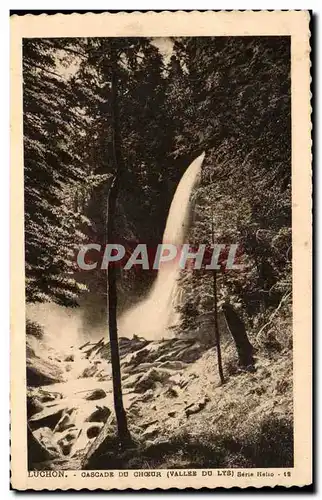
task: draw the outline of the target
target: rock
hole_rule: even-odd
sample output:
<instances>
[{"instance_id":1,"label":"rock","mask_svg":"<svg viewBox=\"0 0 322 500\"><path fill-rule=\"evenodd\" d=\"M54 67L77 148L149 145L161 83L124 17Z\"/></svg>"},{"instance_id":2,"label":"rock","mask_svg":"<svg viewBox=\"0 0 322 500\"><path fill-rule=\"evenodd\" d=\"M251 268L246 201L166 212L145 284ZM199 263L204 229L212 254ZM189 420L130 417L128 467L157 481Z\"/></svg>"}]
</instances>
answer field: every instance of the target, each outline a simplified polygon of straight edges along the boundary
<instances>
[{"instance_id":1,"label":"rock","mask_svg":"<svg viewBox=\"0 0 322 500\"><path fill-rule=\"evenodd\" d=\"M158 350L160 347L160 342L153 342L145 347L133 353L130 352L122 362L123 367L130 366L134 368L143 363L143 362L148 363L152 363L158 356Z\"/></svg>"},{"instance_id":2,"label":"rock","mask_svg":"<svg viewBox=\"0 0 322 500\"><path fill-rule=\"evenodd\" d=\"M150 389L140 396L136 397L132 403L131 404L130 408L132 408L137 403L141 402L145 402L149 401L155 397L154 392L152 389Z\"/></svg>"},{"instance_id":3,"label":"rock","mask_svg":"<svg viewBox=\"0 0 322 500\"><path fill-rule=\"evenodd\" d=\"M146 422L140 424L141 429L145 430L146 429L151 426L159 422L157 421L159 420L154 420Z\"/></svg>"},{"instance_id":4,"label":"rock","mask_svg":"<svg viewBox=\"0 0 322 500\"><path fill-rule=\"evenodd\" d=\"M164 362L176 360L180 359L180 355L186 350L196 344L195 341L178 339L171 339L162 344L162 349L159 350L157 359L155 360L158 362Z\"/></svg>"},{"instance_id":5,"label":"rock","mask_svg":"<svg viewBox=\"0 0 322 500\"><path fill-rule=\"evenodd\" d=\"M71 451L71 449L75 441L79 434L79 432L76 428L75 430L67 430L57 442L57 445L59 445L63 455L69 455Z\"/></svg>"},{"instance_id":6,"label":"rock","mask_svg":"<svg viewBox=\"0 0 322 500\"><path fill-rule=\"evenodd\" d=\"M202 346L198 343L194 343L194 344L187 348L177 354L176 359L186 363L190 363L195 361L200 358L203 353L205 350L204 346Z\"/></svg>"},{"instance_id":7,"label":"rock","mask_svg":"<svg viewBox=\"0 0 322 500\"><path fill-rule=\"evenodd\" d=\"M171 417L175 417L175 416L177 412L176 411L172 411L168 413L168 416Z\"/></svg>"},{"instance_id":8,"label":"rock","mask_svg":"<svg viewBox=\"0 0 322 500\"><path fill-rule=\"evenodd\" d=\"M64 410L61 408L53 407L55 408L45 408L43 411L32 416L29 421L29 424L32 430L38 429L42 427L48 427L53 430L61 418L63 414Z\"/></svg>"},{"instance_id":9,"label":"rock","mask_svg":"<svg viewBox=\"0 0 322 500\"><path fill-rule=\"evenodd\" d=\"M124 337L120 337L119 340L120 357L125 357L128 353L132 353L141 349L146 346L150 342L142 338L140 338L134 335L132 339L129 339Z\"/></svg>"},{"instance_id":10,"label":"rock","mask_svg":"<svg viewBox=\"0 0 322 500\"><path fill-rule=\"evenodd\" d=\"M146 373L146 374L142 376L138 382L136 383L134 388L135 392L142 393L150 389L154 389L157 382L163 382L170 378L172 373L166 370L158 368L158 369L153 368Z\"/></svg>"},{"instance_id":11,"label":"rock","mask_svg":"<svg viewBox=\"0 0 322 500\"><path fill-rule=\"evenodd\" d=\"M37 430L33 433L36 438L49 452L54 454L55 456L59 456L60 454L60 449L55 442L54 436L52 431L50 428L46 427L45 428L41 428Z\"/></svg>"},{"instance_id":12,"label":"rock","mask_svg":"<svg viewBox=\"0 0 322 500\"><path fill-rule=\"evenodd\" d=\"M74 354L72 354L67 356L64 358L65 363L66 362L74 362L75 358Z\"/></svg>"},{"instance_id":13,"label":"rock","mask_svg":"<svg viewBox=\"0 0 322 500\"><path fill-rule=\"evenodd\" d=\"M268 351L268 353L281 352L282 348L281 344L277 341L276 336L274 329L269 329L271 330L265 331L263 332L258 340L259 343L262 349L264 349Z\"/></svg>"},{"instance_id":14,"label":"rock","mask_svg":"<svg viewBox=\"0 0 322 500\"><path fill-rule=\"evenodd\" d=\"M96 354L100 356L100 358L104 360L111 361L111 355L109 343L105 345L101 346L99 350L98 350Z\"/></svg>"},{"instance_id":15,"label":"rock","mask_svg":"<svg viewBox=\"0 0 322 500\"><path fill-rule=\"evenodd\" d=\"M56 365L40 358L36 357L27 357L27 385L35 387L64 381L63 371Z\"/></svg>"},{"instance_id":16,"label":"rock","mask_svg":"<svg viewBox=\"0 0 322 500\"><path fill-rule=\"evenodd\" d=\"M173 370L183 370L189 366L189 364L178 360L176 361L166 361L162 363L161 363L160 367L163 368Z\"/></svg>"},{"instance_id":17,"label":"rock","mask_svg":"<svg viewBox=\"0 0 322 500\"><path fill-rule=\"evenodd\" d=\"M174 388L170 387L165 391L164 395L169 397L172 398L178 397L178 393Z\"/></svg>"},{"instance_id":18,"label":"rock","mask_svg":"<svg viewBox=\"0 0 322 500\"><path fill-rule=\"evenodd\" d=\"M105 343L104 342L104 337L102 337L99 341L93 344L87 344L92 346L87 350L83 352L86 354L86 358L88 359L93 355L98 353L100 349L104 347Z\"/></svg>"},{"instance_id":19,"label":"rock","mask_svg":"<svg viewBox=\"0 0 322 500\"><path fill-rule=\"evenodd\" d=\"M97 425L93 426L92 426L87 429L87 436L89 439L96 438L99 434L101 430L101 426Z\"/></svg>"},{"instance_id":20,"label":"rock","mask_svg":"<svg viewBox=\"0 0 322 500\"><path fill-rule=\"evenodd\" d=\"M99 407L101 406L96 406L96 410L86 419L86 422L101 422L105 423L110 415L111 415L111 413L110 409L105 406Z\"/></svg>"},{"instance_id":21,"label":"rock","mask_svg":"<svg viewBox=\"0 0 322 500\"><path fill-rule=\"evenodd\" d=\"M150 370L154 368L158 368L161 364L162 363L155 362L152 362L148 363L142 363L138 365L138 366L134 368L130 366L128 367L124 370L126 372L124 373L129 372L132 374L141 374Z\"/></svg>"},{"instance_id":22,"label":"rock","mask_svg":"<svg viewBox=\"0 0 322 500\"><path fill-rule=\"evenodd\" d=\"M26 330L27 338L31 338L29 337L32 336L36 338L34 339L40 340L43 338L44 334L44 330L43 326L36 322L29 319L27 319L26 322Z\"/></svg>"},{"instance_id":23,"label":"rock","mask_svg":"<svg viewBox=\"0 0 322 500\"><path fill-rule=\"evenodd\" d=\"M93 364L86 368L85 369L82 373L78 378L88 378L92 377L97 373L98 369L99 368L95 365Z\"/></svg>"},{"instance_id":24,"label":"rock","mask_svg":"<svg viewBox=\"0 0 322 500\"><path fill-rule=\"evenodd\" d=\"M100 382L104 382L110 380L111 380L111 376L108 374L103 370L102 371L98 373L97 378L98 381Z\"/></svg>"},{"instance_id":25,"label":"rock","mask_svg":"<svg viewBox=\"0 0 322 500\"><path fill-rule=\"evenodd\" d=\"M143 438L146 439L150 439L156 437L159 433L160 431L159 426L155 425L151 425L151 426L146 429L146 430L142 435Z\"/></svg>"},{"instance_id":26,"label":"rock","mask_svg":"<svg viewBox=\"0 0 322 500\"><path fill-rule=\"evenodd\" d=\"M179 382L179 387L182 389L186 387L193 379L197 378L197 375L194 373L190 373L188 377L187 378L181 377L181 380Z\"/></svg>"},{"instance_id":27,"label":"rock","mask_svg":"<svg viewBox=\"0 0 322 500\"><path fill-rule=\"evenodd\" d=\"M44 406L42 405L37 397L27 397L27 415L28 419L33 415L40 412L44 409Z\"/></svg>"},{"instance_id":28,"label":"rock","mask_svg":"<svg viewBox=\"0 0 322 500\"><path fill-rule=\"evenodd\" d=\"M141 378L143 376L142 373L138 373L133 375L132 375L127 378L125 383L123 383L123 387L127 389L130 388L134 388L137 383Z\"/></svg>"},{"instance_id":29,"label":"rock","mask_svg":"<svg viewBox=\"0 0 322 500\"><path fill-rule=\"evenodd\" d=\"M57 444L61 444L64 441L68 442L73 441L78 437L80 430L79 432L76 428L74 429L68 429L62 432L62 436L57 442Z\"/></svg>"},{"instance_id":30,"label":"rock","mask_svg":"<svg viewBox=\"0 0 322 500\"><path fill-rule=\"evenodd\" d=\"M57 399L61 399L62 397L62 395L60 393L56 392L50 392L43 390L39 390L37 394L37 396L40 402L43 403L51 402L56 400Z\"/></svg>"},{"instance_id":31,"label":"rock","mask_svg":"<svg viewBox=\"0 0 322 500\"><path fill-rule=\"evenodd\" d=\"M73 414L73 408L69 410L64 412L64 413L54 429L54 433L61 432L71 428L74 427L75 423L75 415L71 416L72 412Z\"/></svg>"},{"instance_id":32,"label":"rock","mask_svg":"<svg viewBox=\"0 0 322 500\"><path fill-rule=\"evenodd\" d=\"M185 408L185 413L187 417L187 419L190 415L198 413L205 408L205 407L209 401L209 398L206 396L200 401L199 402L190 404L189 406Z\"/></svg>"},{"instance_id":33,"label":"rock","mask_svg":"<svg viewBox=\"0 0 322 500\"><path fill-rule=\"evenodd\" d=\"M63 455L67 456L68 455L70 454L72 447L73 443L69 442L64 442L63 444L62 442L61 448Z\"/></svg>"},{"instance_id":34,"label":"rock","mask_svg":"<svg viewBox=\"0 0 322 500\"><path fill-rule=\"evenodd\" d=\"M106 397L106 392L102 389L95 389L91 391L90 391L86 394L85 399L89 401L101 399Z\"/></svg>"},{"instance_id":35,"label":"rock","mask_svg":"<svg viewBox=\"0 0 322 500\"><path fill-rule=\"evenodd\" d=\"M82 470L90 469L92 470L102 466L100 457L105 453L110 451L114 449L118 441L112 428L110 418L103 426L98 436L94 439L86 453L81 466Z\"/></svg>"},{"instance_id":36,"label":"rock","mask_svg":"<svg viewBox=\"0 0 322 500\"><path fill-rule=\"evenodd\" d=\"M53 449L49 450L42 444L38 440L34 435L28 424L27 429L27 440L28 454L27 452L28 460L28 469L31 470L34 468L34 464L48 460L51 460L59 455L59 452L55 452Z\"/></svg>"},{"instance_id":37,"label":"rock","mask_svg":"<svg viewBox=\"0 0 322 500\"><path fill-rule=\"evenodd\" d=\"M36 356L36 355L34 350L27 342L26 347L26 354L27 358L37 357Z\"/></svg>"}]
</instances>

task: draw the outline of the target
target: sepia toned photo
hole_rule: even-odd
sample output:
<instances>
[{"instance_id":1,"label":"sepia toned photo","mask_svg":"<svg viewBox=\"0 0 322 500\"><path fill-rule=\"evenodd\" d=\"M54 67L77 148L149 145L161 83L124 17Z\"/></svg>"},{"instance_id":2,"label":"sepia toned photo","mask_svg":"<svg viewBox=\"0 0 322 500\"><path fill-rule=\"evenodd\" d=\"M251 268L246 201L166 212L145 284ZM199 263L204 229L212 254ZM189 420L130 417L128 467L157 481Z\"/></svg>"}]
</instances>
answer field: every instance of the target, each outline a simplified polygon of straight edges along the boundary
<instances>
[{"instance_id":1,"label":"sepia toned photo","mask_svg":"<svg viewBox=\"0 0 322 500\"><path fill-rule=\"evenodd\" d=\"M12 486L17 489L105 489L307 485L311 483L311 219L311 180L309 16L306 12L263 12L97 14L12 17L11 87L12 91L12 211L11 403L12 411Z\"/></svg>"}]
</instances>

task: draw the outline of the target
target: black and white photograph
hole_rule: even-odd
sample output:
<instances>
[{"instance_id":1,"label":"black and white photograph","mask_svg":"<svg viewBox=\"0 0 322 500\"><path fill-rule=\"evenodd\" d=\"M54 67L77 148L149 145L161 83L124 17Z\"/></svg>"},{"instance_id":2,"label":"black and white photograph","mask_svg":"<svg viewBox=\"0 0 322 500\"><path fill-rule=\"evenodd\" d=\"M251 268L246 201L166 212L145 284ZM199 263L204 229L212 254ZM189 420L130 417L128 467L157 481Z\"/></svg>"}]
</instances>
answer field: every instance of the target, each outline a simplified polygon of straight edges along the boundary
<instances>
[{"instance_id":1,"label":"black and white photograph","mask_svg":"<svg viewBox=\"0 0 322 500\"><path fill-rule=\"evenodd\" d=\"M134 474L137 479L158 477L166 470L168 478L227 474L260 478L290 478L294 467L294 426L293 347L294 343L292 197L292 110L291 35L225 35L221 36L27 36L22 38L24 267L25 327L25 398L28 477L33 478L59 478L80 470L83 478ZM310 337L310 329L301 335Z\"/></svg>"}]
</instances>

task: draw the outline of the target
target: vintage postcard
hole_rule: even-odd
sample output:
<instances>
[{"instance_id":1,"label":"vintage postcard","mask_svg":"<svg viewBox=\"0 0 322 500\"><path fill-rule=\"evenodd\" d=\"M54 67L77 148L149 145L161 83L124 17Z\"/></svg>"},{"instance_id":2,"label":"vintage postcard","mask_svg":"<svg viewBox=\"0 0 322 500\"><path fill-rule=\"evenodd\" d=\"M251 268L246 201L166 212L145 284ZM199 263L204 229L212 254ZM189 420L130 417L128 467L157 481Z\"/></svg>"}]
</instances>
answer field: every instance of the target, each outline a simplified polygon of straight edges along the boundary
<instances>
[{"instance_id":1,"label":"vintage postcard","mask_svg":"<svg viewBox=\"0 0 322 500\"><path fill-rule=\"evenodd\" d=\"M193 12L73 14L11 16L11 484L16 490L217 488L310 485L312 481L311 183L310 16L306 11Z\"/></svg>"}]
</instances>

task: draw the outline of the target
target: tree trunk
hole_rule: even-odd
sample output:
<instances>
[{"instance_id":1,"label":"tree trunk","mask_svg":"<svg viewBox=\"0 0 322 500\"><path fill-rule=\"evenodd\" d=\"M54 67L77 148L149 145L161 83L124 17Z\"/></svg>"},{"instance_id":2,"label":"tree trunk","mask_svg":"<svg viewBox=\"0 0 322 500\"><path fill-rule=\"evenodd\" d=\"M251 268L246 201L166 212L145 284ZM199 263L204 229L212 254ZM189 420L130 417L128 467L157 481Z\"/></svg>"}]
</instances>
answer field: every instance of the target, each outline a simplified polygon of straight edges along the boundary
<instances>
[{"instance_id":1,"label":"tree trunk","mask_svg":"<svg viewBox=\"0 0 322 500\"><path fill-rule=\"evenodd\" d=\"M125 444L131 441L131 437L128 428L126 415L123 404L121 374L117 327L117 295L116 270L114 263L110 263L107 270L108 319L110 345L112 370L114 405L119 439L121 444ZM115 238L115 223L116 203L120 185L121 173L121 165L120 144L117 102L117 81L114 67L112 71L111 100L112 139L113 157L115 176L108 194L107 207L107 243L113 243Z\"/></svg>"},{"instance_id":2,"label":"tree trunk","mask_svg":"<svg viewBox=\"0 0 322 500\"><path fill-rule=\"evenodd\" d=\"M235 342L238 354L239 362L240 366L246 367L249 366L254 366L254 362L253 355L254 349L247 336L246 329L244 323L240 318L234 309L230 304L224 304L222 308L224 313L228 328Z\"/></svg>"},{"instance_id":3,"label":"tree trunk","mask_svg":"<svg viewBox=\"0 0 322 500\"><path fill-rule=\"evenodd\" d=\"M215 320L214 318L215 326L215 335L217 354L218 369L220 378L221 384L224 384L225 382L223 371L221 351L220 340L220 332L218 322L218 317L217 294L217 275L216 270L213 270L213 285L214 307L214 312Z\"/></svg>"},{"instance_id":4,"label":"tree trunk","mask_svg":"<svg viewBox=\"0 0 322 500\"><path fill-rule=\"evenodd\" d=\"M214 308L214 316L215 336L217 355L218 370L221 383L222 384L226 383L225 382L223 371L222 362L221 350L220 341L220 333L218 321L217 286L217 272L214 268L213 273L213 286ZM213 245L215 240L214 233L214 224L213 213L212 216L211 229L212 241Z\"/></svg>"}]
</instances>

